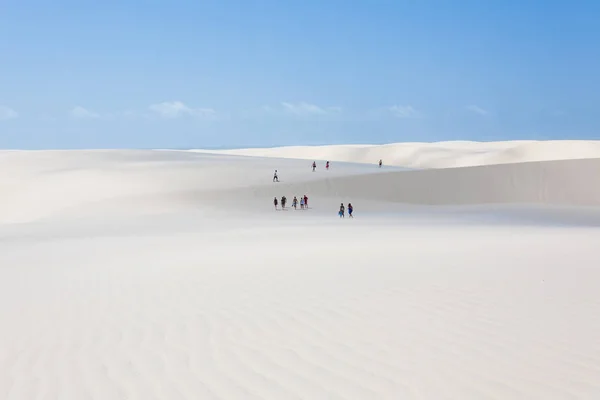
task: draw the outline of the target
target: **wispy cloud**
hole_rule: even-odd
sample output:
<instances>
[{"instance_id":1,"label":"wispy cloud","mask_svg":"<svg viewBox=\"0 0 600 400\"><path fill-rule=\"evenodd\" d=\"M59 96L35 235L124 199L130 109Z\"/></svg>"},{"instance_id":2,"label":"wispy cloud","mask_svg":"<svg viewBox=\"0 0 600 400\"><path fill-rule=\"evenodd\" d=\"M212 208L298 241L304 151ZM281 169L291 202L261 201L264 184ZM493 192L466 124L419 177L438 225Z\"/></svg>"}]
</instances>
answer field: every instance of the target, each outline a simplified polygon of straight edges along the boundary
<instances>
[{"instance_id":1,"label":"wispy cloud","mask_svg":"<svg viewBox=\"0 0 600 400\"><path fill-rule=\"evenodd\" d=\"M150 111L163 118L171 119L178 118L185 116L190 116L203 118L216 116L216 111L211 108L192 108L180 101L174 101L172 102L163 102L149 106Z\"/></svg>"},{"instance_id":2,"label":"wispy cloud","mask_svg":"<svg viewBox=\"0 0 600 400\"><path fill-rule=\"evenodd\" d=\"M141 112L129 109L108 113L102 114L100 118L107 120L112 120L112 121L120 119L132 120L135 119L148 119L152 116L147 112Z\"/></svg>"},{"instance_id":3,"label":"wispy cloud","mask_svg":"<svg viewBox=\"0 0 600 400\"><path fill-rule=\"evenodd\" d=\"M71 109L69 113L72 118L79 119L95 119L100 118L100 115L97 113L89 110L81 106L75 106L75 107Z\"/></svg>"},{"instance_id":4,"label":"wispy cloud","mask_svg":"<svg viewBox=\"0 0 600 400\"><path fill-rule=\"evenodd\" d=\"M321 115L325 115L338 114L342 111L341 107L329 107L325 108L312 104L304 102L296 103L282 102L281 104L283 108L286 112L291 114L300 116Z\"/></svg>"},{"instance_id":5,"label":"wispy cloud","mask_svg":"<svg viewBox=\"0 0 600 400\"><path fill-rule=\"evenodd\" d=\"M117 112L112 114L111 117L116 118L133 118L142 116L144 115L133 110L128 109L126 110Z\"/></svg>"},{"instance_id":6,"label":"wispy cloud","mask_svg":"<svg viewBox=\"0 0 600 400\"><path fill-rule=\"evenodd\" d=\"M539 109L539 113L549 117L564 117L568 115L570 113L566 110L568 109L561 108L543 107Z\"/></svg>"},{"instance_id":7,"label":"wispy cloud","mask_svg":"<svg viewBox=\"0 0 600 400\"><path fill-rule=\"evenodd\" d=\"M0 105L0 120L8 120L18 118L18 113L13 109L9 107Z\"/></svg>"},{"instance_id":8,"label":"wispy cloud","mask_svg":"<svg viewBox=\"0 0 600 400\"><path fill-rule=\"evenodd\" d=\"M489 112L486 110L476 105L468 105L470 106L466 106L466 108L467 110L477 114L483 116L489 115Z\"/></svg>"},{"instance_id":9,"label":"wispy cloud","mask_svg":"<svg viewBox=\"0 0 600 400\"><path fill-rule=\"evenodd\" d=\"M398 118L417 118L421 116L421 113L416 110L410 105L394 105L390 107L389 106L388 110L392 115Z\"/></svg>"}]
</instances>

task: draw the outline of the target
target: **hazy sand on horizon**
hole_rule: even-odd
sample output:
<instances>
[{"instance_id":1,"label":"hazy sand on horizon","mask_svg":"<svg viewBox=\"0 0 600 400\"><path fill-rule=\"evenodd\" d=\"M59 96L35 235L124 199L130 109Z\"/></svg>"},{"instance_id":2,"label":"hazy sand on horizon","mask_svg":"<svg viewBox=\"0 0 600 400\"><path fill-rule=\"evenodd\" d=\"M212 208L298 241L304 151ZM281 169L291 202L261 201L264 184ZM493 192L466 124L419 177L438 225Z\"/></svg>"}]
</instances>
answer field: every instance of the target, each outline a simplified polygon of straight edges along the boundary
<instances>
[{"instance_id":1,"label":"hazy sand on horizon","mask_svg":"<svg viewBox=\"0 0 600 400\"><path fill-rule=\"evenodd\" d=\"M553 140L545 141L523 140L508 141L480 142L470 141L419 142L392 143L381 145L342 145L298 146L221 150L191 150L198 152L228 155L244 155L249 156L324 160L359 163L376 164L381 158L386 166L399 166L411 168L447 168L512 163L590 158L600 158L600 141L584 140Z\"/></svg>"}]
</instances>

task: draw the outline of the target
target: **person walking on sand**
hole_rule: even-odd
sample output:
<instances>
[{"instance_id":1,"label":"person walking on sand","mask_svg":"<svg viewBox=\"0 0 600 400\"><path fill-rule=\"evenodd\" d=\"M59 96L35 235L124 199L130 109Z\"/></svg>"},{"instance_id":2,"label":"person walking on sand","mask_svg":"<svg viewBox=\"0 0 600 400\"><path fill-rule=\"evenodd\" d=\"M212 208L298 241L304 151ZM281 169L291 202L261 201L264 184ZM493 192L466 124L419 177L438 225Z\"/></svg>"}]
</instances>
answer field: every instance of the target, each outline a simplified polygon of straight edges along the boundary
<instances>
[{"instance_id":1,"label":"person walking on sand","mask_svg":"<svg viewBox=\"0 0 600 400\"><path fill-rule=\"evenodd\" d=\"M302 196L300 200L300 205L301 209L304 209L305 204L304 199Z\"/></svg>"},{"instance_id":2,"label":"person walking on sand","mask_svg":"<svg viewBox=\"0 0 600 400\"><path fill-rule=\"evenodd\" d=\"M304 202L305 208L309 209L308 208L308 198L305 194L303 198L304 200Z\"/></svg>"},{"instance_id":3,"label":"person walking on sand","mask_svg":"<svg viewBox=\"0 0 600 400\"><path fill-rule=\"evenodd\" d=\"M285 206L287 201L286 196L282 196L281 201L282 209L285 209Z\"/></svg>"},{"instance_id":4,"label":"person walking on sand","mask_svg":"<svg viewBox=\"0 0 600 400\"><path fill-rule=\"evenodd\" d=\"M326 170L329 170L329 161L327 161L326 164Z\"/></svg>"},{"instance_id":5,"label":"person walking on sand","mask_svg":"<svg viewBox=\"0 0 600 400\"><path fill-rule=\"evenodd\" d=\"M316 162L313 161L312 167L312 171L315 172L316 168Z\"/></svg>"},{"instance_id":6,"label":"person walking on sand","mask_svg":"<svg viewBox=\"0 0 600 400\"><path fill-rule=\"evenodd\" d=\"M380 158L379 163L379 168L383 167L382 166L382 161Z\"/></svg>"},{"instance_id":7,"label":"person walking on sand","mask_svg":"<svg viewBox=\"0 0 600 400\"><path fill-rule=\"evenodd\" d=\"M278 202L278 201L277 197L274 197L273 203L276 210L277 210Z\"/></svg>"},{"instance_id":8,"label":"person walking on sand","mask_svg":"<svg viewBox=\"0 0 600 400\"><path fill-rule=\"evenodd\" d=\"M273 178L273 182L277 181L278 182L279 182L277 170L275 170Z\"/></svg>"},{"instance_id":9,"label":"person walking on sand","mask_svg":"<svg viewBox=\"0 0 600 400\"><path fill-rule=\"evenodd\" d=\"M353 207L351 203L348 203L348 208L347 206L349 217L349 218L353 218L353 214L352 216L353 211Z\"/></svg>"},{"instance_id":10,"label":"person walking on sand","mask_svg":"<svg viewBox=\"0 0 600 400\"><path fill-rule=\"evenodd\" d=\"M297 209L297 207L298 201L296 196L295 195L293 199L292 206L295 208L293 209Z\"/></svg>"},{"instance_id":11,"label":"person walking on sand","mask_svg":"<svg viewBox=\"0 0 600 400\"><path fill-rule=\"evenodd\" d=\"M343 203L341 203L339 211L339 214L340 218L345 218L345 208Z\"/></svg>"}]
</instances>

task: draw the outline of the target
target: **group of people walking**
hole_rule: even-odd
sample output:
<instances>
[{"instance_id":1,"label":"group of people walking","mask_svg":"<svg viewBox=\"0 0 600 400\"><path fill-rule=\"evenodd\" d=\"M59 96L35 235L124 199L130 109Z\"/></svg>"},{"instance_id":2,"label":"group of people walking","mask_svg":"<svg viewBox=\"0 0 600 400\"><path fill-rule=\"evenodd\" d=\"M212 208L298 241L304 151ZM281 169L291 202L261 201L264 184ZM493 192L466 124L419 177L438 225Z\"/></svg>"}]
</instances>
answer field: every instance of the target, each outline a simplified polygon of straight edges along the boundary
<instances>
[{"instance_id":1,"label":"group of people walking","mask_svg":"<svg viewBox=\"0 0 600 400\"><path fill-rule=\"evenodd\" d=\"M341 203L340 208L338 214L340 218L345 218L345 213L346 209L343 203ZM352 218L353 218L353 207L351 203L348 203L347 209L349 217Z\"/></svg>"},{"instance_id":2,"label":"group of people walking","mask_svg":"<svg viewBox=\"0 0 600 400\"><path fill-rule=\"evenodd\" d=\"M279 182L278 173L276 169L273 176L273 182ZM313 161L312 166L312 171L315 172L317 167L317 165L315 161ZM329 170L330 166L330 162L328 161L327 160L325 166L326 170ZM379 168L381 168L383 163L381 159L380 159L378 163Z\"/></svg>"},{"instance_id":3,"label":"group of people walking","mask_svg":"<svg viewBox=\"0 0 600 400\"><path fill-rule=\"evenodd\" d=\"M297 210L298 205L300 205L300 209L308 209L308 199L307 195L305 195L300 197L300 201L295 195L292 201L292 207ZM287 199L286 196L282 196L280 203L277 197L274 197L273 203L276 210L280 209L278 208L279 204L281 205L281 209L284 210L287 203Z\"/></svg>"},{"instance_id":4,"label":"group of people walking","mask_svg":"<svg viewBox=\"0 0 600 400\"><path fill-rule=\"evenodd\" d=\"M292 200L292 208L297 209L299 204L301 210L308 209L308 199L307 195L303 195L305 196L300 196L299 200L295 195ZM338 214L340 218L345 218L346 212L347 210L349 218L353 218L353 207L351 203L347 203L347 208L342 202L339 209ZM280 200L274 196L273 203L276 210L285 210L287 204L287 200L286 196L282 196ZM273 178L273 182L279 182L277 170L275 170ZM313 160L312 167L312 171L315 172L317 165ZM325 168L329 171L330 162L326 160ZM380 159L378 165L381 169L383 163Z\"/></svg>"},{"instance_id":5,"label":"group of people walking","mask_svg":"<svg viewBox=\"0 0 600 400\"><path fill-rule=\"evenodd\" d=\"M312 171L315 172L317 165L315 161L313 161L312 166ZM326 161L326 162L325 166L326 170L330 170L329 169L330 164L329 161Z\"/></svg>"},{"instance_id":6,"label":"group of people walking","mask_svg":"<svg viewBox=\"0 0 600 400\"><path fill-rule=\"evenodd\" d=\"M300 204L300 209L308 209L308 197L305 195L300 197L300 201L295 195L292 201L292 206L295 210ZM341 202L338 214L340 218L344 218L347 210L349 218L353 218L353 207L351 203L348 203L347 207ZM286 196L282 196L280 201L277 197L274 197L273 202L275 209L279 211L281 205L281 210L285 210L287 202Z\"/></svg>"},{"instance_id":7,"label":"group of people walking","mask_svg":"<svg viewBox=\"0 0 600 400\"><path fill-rule=\"evenodd\" d=\"M315 161L313 161L312 166L312 171L315 172L317 165ZM327 160L325 166L326 170L329 170L330 162L328 161ZM380 159L378 163L379 168L381 168L383 163L382 159Z\"/></svg>"}]
</instances>

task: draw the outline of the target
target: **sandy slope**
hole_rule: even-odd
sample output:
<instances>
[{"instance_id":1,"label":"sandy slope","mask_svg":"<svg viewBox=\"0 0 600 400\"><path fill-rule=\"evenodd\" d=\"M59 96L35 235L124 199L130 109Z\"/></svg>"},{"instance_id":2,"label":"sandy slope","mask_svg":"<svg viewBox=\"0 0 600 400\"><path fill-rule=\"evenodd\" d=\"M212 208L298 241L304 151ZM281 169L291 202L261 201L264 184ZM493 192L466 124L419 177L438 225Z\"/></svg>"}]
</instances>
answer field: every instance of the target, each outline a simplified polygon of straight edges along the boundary
<instances>
[{"instance_id":1,"label":"sandy slope","mask_svg":"<svg viewBox=\"0 0 600 400\"><path fill-rule=\"evenodd\" d=\"M594 184L596 171L600 171L600 159L584 159L525 163L451 169L388 172L329 178L322 180L289 185L291 191L309 192L318 195L330 197L333 193L345 200L377 200L398 203L453 205L458 204L496 204L507 203L600 206L600 185ZM273 194L277 190L287 190L280 187L274 190L271 185L258 192Z\"/></svg>"},{"instance_id":2,"label":"sandy slope","mask_svg":"<svg viewBox=\"0 0 600 400\"><path fill-rule=\"evenodd\" d=\"M227 156L174 151L53 151L45 152L0 152L0 361L0 399L596 399L600 397L600 272L599 268L600 216L597 178L598 160L571 160L418 171L338 163L329 171L311 172L306 160ZM298 195L309 194L310 210L273 211L272 195ZM341 200L351 200L357 208L355 220L339 220L334 213ZM282 182L271 183L273 169L278 168Z\"/></svg>"},{"instance_id":3,"label":"sandy slope","mask_svg":"<svg viewBox=\"0 0 600 400\"><path fill-rule=\"evenodd\" d=\"M484 142L459 141L428 143L397 143L382 145L340 145L318 146L295 146L272 148L224 150L195 150L197 151L218 154L243 155L265 157L293 158L352 162L376 164L381 159L388 165L412 168L442 168L539 161L591 158L600 158L600 141L586 141L562 140L560 141L518 141Z\"/></svg>"},{"instance_id":4,"label":"sandy slope","mask_svg":"<svg viewBox=\"0 0 600 400\"><path fill-rule=\"evenodd\" d=\"M25 222L53 216L95 215L105 212L148 213L203 209L212 212L215 208L222 208L222 202L249 203L257 201L270 210L270 199L256 198L253 191L265 185L272 186L273 170L279 169L280 184L324 179L322 174L310 174L310 166L296 160L273 160L164 151L89 150L80 151L0 152L0 222ZM373 172L360 165L346 165L331 173L328 177L355 176ZM235 198L227 192L240 189Z\"/></svg>"},{"instance_id":5,"label":"sandy slope","mask_svg":"<svg viewBox=\"0 0 600 400\"><path fill-rule=\"evenodd\" d=\"M600 170L600 159L588 159L517 163L457 168L408 171L397 167L380 168L351 163L338 163L326 172L322 168L312 173L309 161L293 159L277 159L206 154L181 151L80 151L0 152L0 222L24 222L55 216L68 217L109 213L158 213L188 210L203 210L207 213L220 212L246 212L243 203L255 211L271 211L272 197L310 195L321 212L334 212L340 201L359 201L361 209L391 210L402 204L444 205L479 204L529 204L575 206L600 206L600 185L596 184L596 171ZM272 179L274 169L279 171L280 182L274 186Z\"/></svg>"}]
</instances>

